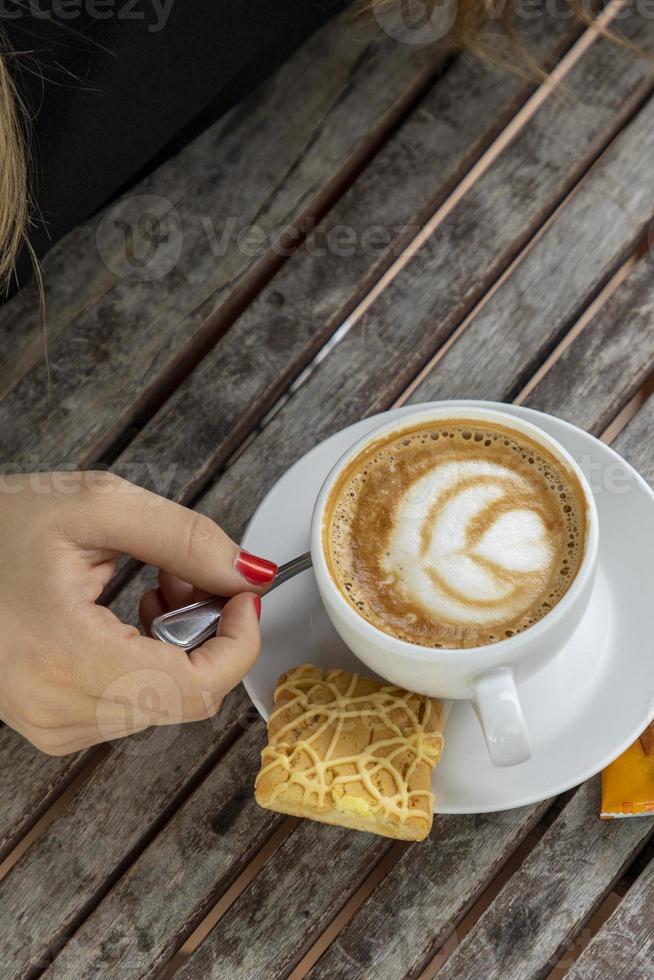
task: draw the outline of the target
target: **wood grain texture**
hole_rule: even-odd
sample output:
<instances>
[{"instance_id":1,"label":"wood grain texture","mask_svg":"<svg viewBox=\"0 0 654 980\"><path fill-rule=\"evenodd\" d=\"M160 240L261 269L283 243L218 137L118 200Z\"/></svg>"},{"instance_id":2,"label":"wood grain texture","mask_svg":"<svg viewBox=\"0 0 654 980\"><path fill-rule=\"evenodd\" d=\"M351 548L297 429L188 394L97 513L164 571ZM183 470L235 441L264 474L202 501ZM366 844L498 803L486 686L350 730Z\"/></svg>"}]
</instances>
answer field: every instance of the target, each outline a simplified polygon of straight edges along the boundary
<instances>
[{"instance_id":1,"label":"wood grain texture","mask_svg":"<svg viewBox=\"0 0 654 980\"><path fill-rule=\"evenodd\" d=\"M654 862L651 862L631 888L617 909L566 974L570 980L604 980L607 976L617 980L647 980L651 979L654 956ZM650 397L618 437L613 446L654 486L654 455L651 436L654 425L654 395ZM651 818L642 818L649 824Z\"/></svg>"},{"instance_id":2,"label":"wood grain texture","mask_svg":"<svg viewBox=\"0 0 654 980\"><path fill-rule=\"evenodd\" d=\"M146 464L164 452L180 464L172 471L165 470L167 495L186 500L220 464L336 329L399 252L405 239L415 234L523 102L534 85L515 78L493 74L469 58L461 56L444 74L296 253L287 262L120 457L114 467L160 490L153 482L159 473ZM541 16L527 23L523 41L544 65L580 31L578 26Z\"/></svg>"},{"instance_id":3,"label":"wood grain texture","mask_svg":"<svg viewBox=\"0 0 654 980\"><path fill-rule=\"evenodd\" d=\"M88 778L41 837L37 839L0 883L0 928L3 936L1 973L4 980L24 978L45 967L62 942L67 939L193 787L213 766L243 729L243 712L249 708L241 688L229 695L218 716L206 723L150 729L139 737L118 742L106 760ZM161 914L155 902L152 913Z\"/></svg>"},{"instance_id":4,"label":"wood grain texture","mask_svg":"<svg viewBox=\"0 0 654 980\"><path fill-rule=\"evenodd\" d=\"M654 819L602 821L598 818L600 803L600 781L598 777L580 788L520 867L439 971L439 980L475 979L482 976L488 980L534 980L545 977L555 966L560 956L573 941L620 875L625 866L654 832Z\"/></svg>"},{"instance_id":5,"label":"wood grain texture","mask_svg":"<svg viewBox=\"0 0 654 980\"><path fill-rule=\"evenodd\" d=\"M392 345L392 335L378 335L373 330L367 337L368 343L360 346L360 359L349 364L343 359L353 350L346 341L337 349L339 361L343 364L343 369L338 371L338 378L347 384L337 384L332 389L316 387L312 379L288 405L294 404L293 413L283 411L253 445L260 447L266 444L269 455L261 465L255 451L247 451L229 472L236 470L236 479L246 477L242 482L232 482L231 487L237 491L227 499L223 497L223 506L218 505L219 498L230 486L229 482L218 481L213 496L205 502L211 507L215 505L215 512L219 514L224 510L226 518L241 527L249 512L260 497L264 487L288 464L284 461L290 454L296 459L307 445L316 441L329 430L354 419L362 411L369 411L377 405L385 406L402 379L393 376L398 368L402 368L408 355L411 362L411 344L415 345L419 331L413 333L406 346L401 346L396 357L389 357L389 350ZM328 397L332 393L339 402L339 414L321 400L311 402L298 398L307 388L315 395ZM602 131L606 139L607 119L614 118L615 106L611 102L610 96L618 81L613 80L610 91L602 95L609 107ZM76 900L78 904L71 921L78 919L84 914L86 908L84 896L80 895ZM109 797L109 777L106 773L107 788L104 795L99 793L95 799L96 808ZM129 785L130 799L139 799L133 778ZM44 869L49 867L49 855L46 861L43 856L33 867ZM116 829L122 847L129 838L128 834ZM382 376L386 379L383 387L376 391L373 385ZM357 383L363 387L358 393L359 402L352 396ZM377 357L384 358L384 371L382 375L380 361L372 359ZM620 72L620 78L630 78L628 69ZM60 933L65 916L53 932ZM276 439L280 439L284 445L283 453L278 452L280 444ZM116 868L117 851L111 857ZM92 885L85 895L94 894ZM369 355L371 363L369 371L366 362ZM319 406L320 416L316 415L315 406ZM503 215L507 214L510 208L504 207ZM115 777L110 790L115 791ZM306 411L313 403L314 411ZM315 426L308 422L315 418ZM266 434L274 426L271 436ZM265 474L263 482L257 478ZM420 356L424 357L427 345ZM249 454L249 460L241 463ZM133 766L134 776L138 770ZM95 865L95 874L100 869ZM491 254L487 248L485 256ZM136 806L135 802L131 802L129 806ZM427 346L432 349L431 341ZM15 867L21 868L22 862ZM255 491L249 494L251 487Z\"/></svg>"},{"instance_id":6,"label":"wood grain texture","mask_svg":"<svg viewBox=\"0 0 654 980\"><path fill-rule=\"evenodd\" d=\"M410 397L415 403L435 399L475 397L476 391L491 384L500 399L512 399L590 302L646 230L654 212L654 187L646 175L649 156L654 150L654 101L649 102L577 188L538 240ZM566 400L574 395L576 415L584 426L583 404L594 414L587 396L595 391L595 374L613 358L613 371L606 381L617 405L623 400L631 379L621 374L625 352L620 353L616 345L604 349L595 369L582 371L575 366L579 348L590 341L586 338L562 357L568 368L566 377L553 371L539 387L552 405L550 385L558 384ZM610 317L616 327L628 327L612 304L594 321L587 336L598 338L596 355L610 331L599 325ZM639 320L642 336L633 351L632 364L648 353L644 316ZM538 396L528 402L538 408ZM619 290L620 302L629 303ZM593 366L590 354L585 368Z\"/></svg>"},{"instance_id":7,"label":"wood grain texture","mask_svg":"<svg viewBox=\"0 0 654 980\"><path fill-rule=\"evenodd\" d=\"M347 926L309 976L343 980L355 977L398 978L410 974L414 960L413 933L428 927L436 943L450 934L453 924L531 828L548 804L542 804L527 809L488 815L436 817L432 832L425 842L408 847L392 870L365 903L369 912L374 911L367 920L367 929L351 943ZM354 842L357 855L364 849L367 836L340 830L335 847L322 849L329 863L329 874L312 841L320 835L307 823L289 837L264 882L255 881L194 954L182 974L183 980L231 976L253 980L274 980L286 976L313 937L314 922L325 926L333 914L334 903L342 901L341 882L346 893L351 889L348 852L341 853L349 838L364 838ZM303 907L308 907L310 928L302 935L301 920ZM285 887L285 879L290 876L292 885L301 885L301 890ZM286 909L290 906L291 926L287 935Z\"/></svg>"},{"instance_id":8,"label":"wood grain texture","mask_svg":"<svg viewBox=\"0 0 654 980\"><path fill-rule=\"evenodd\" d=\"M100 977L104 980L125 980L154 976L282 821L283 817L258 807L253 798L253 783L265 737L265 727L261 719L250 725L195 792L189 804L178 811L155 840L68 943L45 976L57 980Z\"/></svg>"},{"instance_id":9,"label":"wood grain texture","mask_svg":"<svg viewBox=\"0 0 654 980\"><path fill-rule=\"evenodd\" d=\"M654 950L654 861L652 861L631 888L616 910L584 950L578 960L571 967L565 977L572 980L650 980L653 974Z\"/></svg>"},{"instance_id":10,"label":"wood grain texture","mask_svg":"<svg viewBox=\"0 0 654 980\"><path fill-rule=\"evenodd\" d=\"M533 217L541 224L588 162L587 149L605 145L604 119L626 119L652 84L651 65L626 59L601 43L587 55L566 80L565 91L550 98L484 177L479 180L423 248L371 306L358 330L376 338L400 334L413 342L405 348L402 380L408 383L411 370L415 378L426 348L433 353L470 311L488 286L508 265L528 239ZM519 273L477 314L475 331L468 329L448 355L437 385L435 374L416 397L422 399L468 396L494 372L519 389L521 363L527 375L556 341L647 226L654 209L652 187L645 173L651 148L654 106L650 104L578 187L542 240L537 240ZM629 22L633 38L654 51L654 25L636 17ZM499 331L490 331L488 324L502 322L501 356L498 351ZM532 352L531 363L524 365L524 348ZM598 240L607 235L605 252ZM557 313L554 328L548 318Z\"/></svg>"},{"instance_id":11,"label":"wood grain texture","mask_svg":"<svg viewBox=\"0 0 654 980\"><path fill-rule=\"evenodd\" d=\"M22 737L10 729L2 726L0 735L0 861L33 825L47 807L82 769L86 761L84 754L62 758L44 756Z\"/></svg>"},{"instance_id":12,"label":"wood grain texture","mask_svg":"<svg viewBox=\"0 0 654 980\"><path fill-rule=\"evenodd\" d=\"M218 518L235 538L243 531L240 501L244 494L253 505L260 501L271 484L308 449L327 436L363 416L383 410L397 398L456 323L463 309L458 290L475 291L501 253L509 225L515 238L533 214L555 204L548 196L565 179L560 169L583 150L577 140L590 118L595 126L608 107L611 120L616 110L615 89L626 83L641 92L642 67L603 40L582 61L568 81L569 92L586 93L586 100L575 105L580 114L575 127L559 105L545 105L520 137L502 155L487 177L497 189L486 201L476 189L487 184L484 177L462 201L448 219L449 236L455 230L455 247L440 254L431 266L429 277L413 274L414 260L425 273L430 263L421 254L411 262L276 415L201 500L200 508ZM512 332L511 322L504 323L493 338L498 347L481 344L476 361L460 359L450 372L439 365L413 396L413 401L451 396L454 387L460 395L506 399L514 382L502 374L504 337ZM633 194L627 220L617 217L622 232L613 239L613 257L627 249L647 219L647 212L635 214L633 208L653 191L645 172L648 168L646 150L653 138L654 101L624 131L608 153L616 164L632 154L638 162L640 183L626 185L616 179L614 189ZM543 354L540 329L523 332L520 350L524 372L530 372ZM564 261L581 265L588 259L587 278L594 281L595 254L575 253L573 258L557 254L547 289L557 297L560 262ZM593 184L596 175L603 189L601 164L583 182L585 201L601 221ZM526 199L512 197L513 186L522 187ZM395 294L399 305L394 310L384 296ZM431 307L429 322L422 319L422 309ZM564 221L567 204L556 218ZM532 174L532 159L538 159L538 168ZM385 316L374 312L382 302ZM643 26L654 35L654 24ZM565 128L565 142L558 126ZM624 109L624 97L616 100ZM520 368L514 357L513 370Z\"/></svg>"},{"instance_id":13,"label":"wood grain texture","mask_svg":"<svg viewBox=\"0 0 654 980\"><path fill-rule=\"evenodd\" d=\"M162 280L135 284L110 271L100 260L95 242L98 217L70 233L45 259L51 367L54 385L50 398L44 361L25 374L23 362L34 345L39 349L38 301L29 287L0 309L0 330L4 336L0 361L4 399L0 404L0 443L4 470L82 465L97 436L142 395L144 385L171 359L193 330L186 314L196 310L207 290L224 300L262 256L249 256L237 247L236 236L253 221L269 231L315 207L331 178L372 146L376 132L392 127L404 112L403 99L419 82L434 54L406 50L409 46L358 37L341 17L314 36L266 86L264 98L253 96L150 176L133 192L163 196L184 217L184 250L179 265ZM74 759L46 759L8 730L0 730L0 757L13 759L12 802L0 808L0 854L11 847L31 825L56 792L90 756L87 752ZM181 428L174 422L152 455L136 468L124 465L126 476L166 493L172 490L169 473L183 483L192 479L184 453L189 436L168 447L165 438ZM255 376L248 380L255 387L239 389L239 371L224 371L222 389L242 391L226 426L236 429L260 382ZM232 214L237 219L230 248L218 262L211 254L203 222L211 220L217 230ZM285 353L282 346L274 366L282 373ZM26 425L22 438L15 439L20 417ZM121 208L129 218L130 196ZM189 423L201 425L203 412ZM30 420L23 414L31 406Z\"/></svg>"},{"instance_id":14,"label":"wood grain texture","mask_svg":"<svg viewBox=\"0 0 654 980\"><path fill-rule=\"evenodd\" d=\"M213 513L236 534L240 526L238 513L230 505L238 490L239 496L256 493L256 487L249 483L253 458L260 461L263 453L265 457L261 465L268 473L278 460L278 454L296 450L298 440L315 439L315 426L321 430L326 405L341 412L349 390L345 384L345 372L349 373L351 386L361 385L357 392L364 410L381 396L368 382L367 372L370 360L376 356L374 343L378 338L369 335L356 352L359 356L352 356L353 348L346 341L331 354L293 399L285 406L262 434L218 483L214 491L206 496L203 507ZM411 962L416 969L436 950L446 930L435 939L429 918L424 934L413 924L411 933L402 940L414 958ZM360 937L378 935L377 906L369 899L351 922L353 945L363 941ZM334 400L326 398L322 372L329 370L332 358L341 358L343 387L337 401L337 386L330 390ZM595 373L594 378L598 391L584 420L593 428L592 410L596 411L600 419L606 411L606 400L613 397L602 383L602 375ZM490 372L482 379L474 392L476 397L502 398L505 392L497 386L497 377ZM556 413L561 404L561 391L554 385L547 396L539 396L539 407ZM397 960L392 959L388 976L405 975L392 970L404 965L405 950L397 950ZM404 872L391 872L388 888L395 890L404 886ZM367 961L372 976L376 976L379 965L373 948ZM464 902L460 908L452 907L447 921L452 924L465 912ZM391 890L383 893L379 904L383 912L389 905ZM210 947L217 951L220 947L220 924ZM392 352L386 348L388 372L396 365ZM327 960L324 976L330 976L335 968L331 958ZM349 940L350 929L349 925L340 938L338 945ZM353 968L347 953L343 975ZM316 423L307 431L307 419L316 417ZM320 413L308 409L311 402L320 406ZM529 359L531 355L529 347L525 346L522 353ZM486 884L490 877L490 868L486 866ZM292 460L288 459L281 464L284 468ZM574 410L567 414L575 421ZM588 370L589 362L584 361L584 370ZM474 847L475 842L471 837L469 847ZM469 862L469 854L465 853L465 862ZM422 881L423 889L428 886Z\"/></svg>"},{"instance_id":15,"label":"wood grain texture","mask_svg":"<svg viewBox=\"0 0 654 980\"><path fill-rule=\"evenodd\" d=\"M654 430L654 395L652 395L620 434L612 446L637 469L654 489L654 452L652 448L652 434Z\"/></svg>"},{"instance_id":16,"label":"wood grain texture","mask_svg":"<svg viewBox=\"0 0 654 980\"><path fill-rule=\"evenodd\" d=\"M264 432L231 468L209 496L209 507L215 501L215 514L220 518L227 516L228 528L233 531L241 527L254 502L251 494L244 495L241 488L252 485L252 478L260 468L268 481L279 465L279 446L283 444L283 452L291 451L298 454L304 448L307 437L313 441L324 433L325 415L327 415L327 425L332 424L331 406L321 397L325 390L317 386L322 379L320 369L272 422ZM369 335L365 352L355 361L345 359L351 349L345 341L327 360L324 364L338 362L339 373L344 370L355 384L360 372L365 378L365 370L372 356L377 354ZM388 349L380 342L382 353L386 355L386 384L394 385L396 379L390 375L397 368L397 361L390 357ZM316 389L320 397L312 403L320 406L320 414L307 412L303 393L316 399ZM379 397L379 392L368 386L361 394L368 406ZM261 445L268 445L271 455L261 455ZM307 427L307 419L316 417L315 427ZM287 953L279 950L280 962L286 962ZM416 948L416 955L424 955L425 950ZM492 863L486 866L487 875L493 868ZM279 438L280 443L271 438L271 432ZM351 407L345 398L347 411ZM290 420L290 430L284 425ZM388 387L385 391L388 398Z\"/></svg>"},{"instance_id":17,"label":"wood grain texture","mask_svg":"<svg viewBox=\"0 0 654 980\"><path fill-rule=\"evenodd\" d=\"M369 834L302 821L257 877L222 918L210 935L179 973L180 980L223 980L226 976L232 980L271 980L287 976L314 940L323 930L390 846L387 840ZM339 888L334 888L334 879L338 880Z\"/></svg>"},{"instance_id":18,"label":"wood grain texture","mask_svg":"<svg viewBox=\"0 0 654 980\"><path fill-rule=\"evenodd\" d=\"M0 331L2 338L0 349L0 397L4 397L31 366L44 358L48 345L68 323L73 321L96 296L109 289L115 276L99 260L96 243L96 233L100 215L68 233L52 249L42 262L46 299L45 332L35 283L28 284L10 301L0 306Z\"/></svg>"},{"instance_id":19,"label":"wood grain texture","mask_svg":"<svg viewBox=\"0 0 654 980\"><path fill-rule=\"evenodd\" d=\"M434 51L358 34L345 18L338 18L313 36L264 86L203 134L189 148L142 183L111 210L111 221L121 219L133 227L144 212L142 195L157 196L146 208L161 220L147 274L155 277L142 282L119 233L100 229L104 264L89 233L75 233L73 250L54 274L73 276L80 295L71 299L71 289L63 289L61 308L53 309L49 351L52 387L50 392L43 358L23 374L0 405L0 441L3 463L58 465L87 457L109 442L134 418L165 376L220 329L219 316L227 322L253 282L277 260L269 246L283 226L320 212L337 192L344 174L363 164L378 138L401 117L408 94L423 83L428 65L436 60ZM20 325L10 302L0 318L9 320L12 339L38 331L38 306L19 296ZM243 243L241 236L256 224L262 234ZM79 279L75 275L77 248L85 248ZM94 271L88 269L88 248L96 252ZM145 255L155 239L139 244ZM9 353L22 362L20 349ZM180 257L170 265L178 245ZM201 306L211 296L210 308ZM108 282L105 265L112 271Z\"/></svg>"},{"instance_id":20,"label":"wood grain texture","mask_svg":"<svg viewBox=\"0 0 654 980\"><path fill-rule=\"evenodd\" d=\"M570 346L529 396L528 403L532 408L540 408L545 404L554 406L553 413L565 418L574 418L576 423L596 434L602 432L624 404L638 389L654 368L654 286L652 258L649 254L637 264L629 277Z\"/></svg>"},{"instance_id":21,"label":"wood grain texture","mask_svg":"<svg viewBox=\"0 0 654 980\"><path fill-rule=\"evenodd\" d=\"M295 271L268 291L228 333L204 366L194 373L195 382L184 389L122 455L116 468L132 479L165 494L184 498L201 479L203 471L225 457L247 430L265 411L266 401L311 352L315 334L330 309L340 310L357 277L345 275L349 267L362 276L368 263L379 263L380 257L360 253L358 264L332 256L333 267L328 277L324 258L308 249L291 264ZM378 157L373 160L330 224L331 229L349 224L361 233L378 222L397 232L418 213L423 199L438 200L529 90L511 78L490 86L487 72L462 58L438 83ZM15 805L0 812L0 838L10 847L28 827L56 787L58 773L64 781L71 765L80 765L86 760L49 760L40 781L37 777L39 753L7 731L0 730L0 753L18 751L17 771L29 771L29 779L14 780ZM196 149L188 148L192 158L182 167L184 156L149 180L148 189L159 192L167 179L173 187L188 187L202 176L201 165L208 166L204 155L194 164ZM530 23L527 42L545 58L571 32L555 22L552 29L540 19ZM122 617L133 621L146 576L142 576L112 608ZM65 426L59 432L62 449L68 459L84 421L80 418L72 429L72 442ZM42 462L40 437L35 432L33 457L27 454L21 462L35 466ZM288 289L290 311L270 317L267 305L273 310ZM390 208L387 187L399 186ZM243 523L250 516L247 507L242 514Z\"/></svg>"}]
</instances>

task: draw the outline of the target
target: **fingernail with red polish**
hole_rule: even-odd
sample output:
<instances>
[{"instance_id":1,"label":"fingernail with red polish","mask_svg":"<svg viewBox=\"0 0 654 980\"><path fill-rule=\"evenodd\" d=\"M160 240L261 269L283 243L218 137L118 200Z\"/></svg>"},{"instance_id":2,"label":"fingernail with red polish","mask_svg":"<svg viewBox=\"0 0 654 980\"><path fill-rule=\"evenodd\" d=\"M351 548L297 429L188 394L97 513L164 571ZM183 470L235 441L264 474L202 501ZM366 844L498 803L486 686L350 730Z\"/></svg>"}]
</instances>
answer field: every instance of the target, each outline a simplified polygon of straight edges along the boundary
<instances>
[{"instance_id":1,"label":"fingernail with red polish","mask_svg":"<svg viewBox=\"0 0 654 980\"><path fill-rule=\"evenodd\" d=\"M255 610L258 620L260 620L261 614L261 599L257 594L253 598L254 602L254 606Z\"/></svg>"},{"instance_id":2,"label":"fingernail with red polish","mask_svg":"<svg viewBox=\"0 0 654 980\"><path fill-rule=\"evenodd\" d=\"M262 586L271 584L277 573L278 566L274 563L265 559L251 554L242 549L238 554L235 563L236 569L248 583L259 586Z\"/></svg>"}]
</instances>

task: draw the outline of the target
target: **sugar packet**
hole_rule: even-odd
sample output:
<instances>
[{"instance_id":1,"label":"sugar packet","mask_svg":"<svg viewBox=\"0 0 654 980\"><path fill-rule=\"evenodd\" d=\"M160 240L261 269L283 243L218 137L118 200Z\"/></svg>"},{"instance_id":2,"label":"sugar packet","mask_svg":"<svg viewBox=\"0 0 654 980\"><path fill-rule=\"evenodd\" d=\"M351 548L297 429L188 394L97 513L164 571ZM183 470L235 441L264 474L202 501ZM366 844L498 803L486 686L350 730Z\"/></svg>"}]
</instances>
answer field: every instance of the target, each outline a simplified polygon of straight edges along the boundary
<instances>
[{"instance_id":1,"label":"sugar packet","mask_svg":"<svg viewBox=\"0 0 654 980\"><path fill-rule=\"evenodd\" d=\"M654 810L654 721L642 734L638 740L603 771L602 784L601 818L606 819L653 814Z\"/></svg>"}]
</instances>

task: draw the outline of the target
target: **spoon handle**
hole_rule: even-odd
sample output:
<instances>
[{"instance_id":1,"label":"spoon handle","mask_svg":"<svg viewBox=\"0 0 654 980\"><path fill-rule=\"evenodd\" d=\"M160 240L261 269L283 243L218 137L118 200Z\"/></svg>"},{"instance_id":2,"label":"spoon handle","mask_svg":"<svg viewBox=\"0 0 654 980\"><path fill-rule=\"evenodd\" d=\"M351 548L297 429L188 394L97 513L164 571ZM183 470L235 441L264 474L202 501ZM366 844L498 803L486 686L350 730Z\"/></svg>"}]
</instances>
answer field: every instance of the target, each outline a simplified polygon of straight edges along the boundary
<instances>
[{"instance_id":1,"label":"spoon handle","mask_svg":"<svg viewBox=\"0 0 654 980\"><path fill-rule=\"evenodd\" d=\"M222 597L212 596L199 602L165 613L153 620L152 627L152 635L156 638L175 645L189 652L217 633L223 607L229 599ZM288 562L280 567L272 584L266 592L271 591L299 573L311 567L311 554L307 553Z\"/></svg>"}]
</instances>

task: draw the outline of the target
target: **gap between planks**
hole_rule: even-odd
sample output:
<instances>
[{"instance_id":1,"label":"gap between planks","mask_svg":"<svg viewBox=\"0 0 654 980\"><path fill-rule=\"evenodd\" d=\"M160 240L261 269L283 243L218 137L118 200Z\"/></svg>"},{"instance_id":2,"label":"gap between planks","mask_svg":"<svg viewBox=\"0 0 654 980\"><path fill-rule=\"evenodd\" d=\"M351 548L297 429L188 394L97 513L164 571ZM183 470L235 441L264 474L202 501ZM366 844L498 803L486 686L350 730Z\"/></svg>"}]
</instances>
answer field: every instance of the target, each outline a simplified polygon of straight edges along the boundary
<instances>
[{"instance_id":1,"label":"gap between planks","mask_svg":"<svg viewBox=\"0 0 654 980\"><path fill-rule=\"evenodd\" d=\"M627 0L613 0L580 37L486 150L415 236L409 241L395 261L382 275L354 309L261 420L256 431L261 431L310 377L329 354L347 335L379 296L401 272L415 254L437 230L476 182L481 179L507 147L521 132L550 95L555 95L557 89L562 88L566 77L596 40L604 34L607 27L625 5ZM413 384L401 397L406 399L458 339L499 287L505 282L554 221L576 189L586 173L580 175L577 182L470 312L443 343L415 378ZM651 87L631 114L611 137L611 143L636 115L652 94ZM597 160L590 165L589 170L596 164Z\"/></svg>"},{"instance_id":2,"label":"gap between planks","mask_svg":"<svg viewBox=\"0 0 654 980\"><path fill-rule=\"evenodd\" d=\"M230 887L196 927L158 975L157 980L171 980L206 937L211 930L250 883L259 873L299 823L299 818L286 817L257 854L236 879Z\"/></svg>"},{"instance_id":3,"label":"gap between planks","mask_svg":"<svg viewBox=\"0 0 654 980\"><path fill-rule=\"evenodd\" d=\"M431 217L341 325L328 343L296 381L294 391L299 385L300 379L305 380L336 343L340 342L365 313L382 292L398 275L446 219L465 195L486 172L534 116L550 95L561 86L567 76L597 39L603 36L607 28L626 5L627 0L612 0L605 9L589 26L538 87L499 135L482 155Z\"/></svg>"},{"instance_id":4,"label":"gap between planks","mask_svg":"<svg viewBox=\"0 0 654 980\"><path fill-rule=\"evenodd\" d=\"M636 884L639 875L647 866L654 854L654 839L650 838L643 848L636 854L623 873L620 879L598 907L586 926L569 948L565 950L545 980L562 980L590 942L617 909L628 893L631 887Z\"/></svg>"},{"instance_id":5,"label":"gap between planks","mask_svg":"<svg viewBox=\"0 0 654 980\"><path fill-rule=\"evenodd\" d=\"M286 403L309 378L329 353L344 337L378 295L389 284L471 188L522 130L550 95L560 88L565 78L624 5L627 0L614 0L584 32L562 58L509 123L500 133L415 237L409 241L393 264L382 275L356 308L337 329L309 363L290 383L287 389L233 450L228 459L218 467L207 471L201 484L194 485L193 492L179 501L192 508L202 496L209 482L214 481L240 456ZM572 188L513 261L415 379L414 384L418 384L422 378L447 351L547 229L576 188ZM142 567L138 561L130 560L124 563L101 597L101 604L109 604ZM127 434L99 459L88 457L83 466L110 465L134 435L135 429L133 425ZM611 138L611 142L634 117L651 94L651 89ZM424 93L422 87L406 110L405 115L417 106ZM432 66L431 75L443 75L449 63L442 64L440 74ZM385 140L392 135L390 130L385 133ZM403 120L396 119L396 129ZM412 393L408 390L403 397L408 397Z\"/></svg>"},{"instance_id":6,"label":"gap between planks","mask_svg":"<svg viewBox=\"0 0 654 980\"><path fill-rule=\"evenodd\" d=\"M567 800L573 793L567 793L556 800L471 907L445 944L421 972L418 980L432 980L464 936L471 930L481 915L544 834L560 810L562 800ZM391 846L351 897L289 975L288 980L302 980L376 887L400 859L406 845L398 844ZM161 980L171 980L187 959L201 944L204 939L272 855L276 845L269 842L200 924L160 975ZM643 253L640 247L623 263L514 400L514 404L520 404L553 366L567 348L626 279ZM654 389L654 373L622 409L602 434L601 439L607 443L613 440L628 423ZM612 891L601 905L582 934L577 955L615 908L616 900ZM417 386L415 380L396 401L395 406L403 404ZM550 980L558 980L562 975L558 966ZM569 950L562 958L569 967L571 954ZM288 835L288 830L279 840L280 845Z\"/></svg>"},{"instance_id":7,"label":"gap between planks","mask_svg":"<svg viewBox=\"0 0 654 980\"><path fill-rule=\"evenodd\" d=\"M435 82L446 73L455 58L442 50L410 86L364 143L312 199L303 211L289 223L277 244L248 272L215 314L210 316L189 344L180 350L176 358L135 409L134 415L124 430L111 435L82 462L80 469L110 465L165 403L176 388L180 386L227 331L231 325L272 279L293 254L301 247L314 224L319 224L404 122L416 109Z\"/></svg>"},{"instance_id":8,"label":"gap between planks","mask_svg":"<svg viewBox=\"0 0 654 980\"><path fill-rule=\"evenodd\" d=\"M568 800L573 793L566 793L556 800L471 907L445 944L419 975L419 980L432 980L464 936L471 930L481 915L545 833L561 808L561 800ZM290 974L288 980L302 980L372 892L400 859L405 846L395 845L390 848ZM640 243L634 252L625 260L516 397L513 404L521 404L540 381L621 285L645 253ZM165 974L165 980L170 980L186 959L196 949L263 864L258 856L241 876L246 881L227 903L225 896L212 910L174 960L177 964L176 969ZM625 404L599 438L606 443L613 441L654 391L654 371L638 392ZM614 889L603 901L573 947L575 959L615 908L619 899ZM547 980L559 980L572 963L572 951L568 950ZM415 379L396 401L395 406L403 404L418 384ZM424 370L417 378L423 378ZM497 283L490 292L496 291Z\"/></svg>"},{"instance_id":9,"label":"gap between planks","mask_svg":"<svg viewBox=\"0 0 654 980\"><path fill-rule=\"evenodd\" d=\"M335 339L341 339L347 330L356 323L374 300L405 266L474 184L490 167L498 157L529 121L552 92L561 84L569 72L624 6L623 0L613 0L595 22L591 24L488 149L471 169L454 191L426 224L343 324L325 348L331 349ZM365 150L328 184L319 197L324 213L354 179L420 99L436 74L434 67L426 71L413 86L394 115L393 122L376 135L376 142L372 141L367 144ZM50 807L19 845L8 856L0 867L0 876L6 873L33 840L41 835L54 818L58 809L62 806L100 761L99 755L94 757L68 787L63 796ZM229 906L257 872L257 868L247 877L258 858L243 873L207 919L216 916L201 936L201 931L207 920L197 927L198 945L206 932ZM184 351L172 374L166 377L155 393L157 397L166 392L161 402L167 398L168 388L175 385L192 371L206 351L202 349L194 359ZM373 877L365 882L337 917L324 935L332 931L337 932L351 916L377 882ZM631 257L614 276L595 302L601 305L626 277L635 259ZM375 870L380 881L384 873L399 857L400 853L391 849ZM626 424L642 402L637 395L621 414L627 412L620 427ZM485 303L514 267L514 262L480 302ZM207 350L222 335L223 329L211 324L213 332ZM275 272L275 267L268 277L257 281L248 302ZM547 365L549 369L567 345L564 340ZM401 404L412 393L409 388L395 404ZM110 445L119 453L122 436ZM579 321L573 328L578 334L585 325ZM312 956L312 948L301 963L306 962ZM296 379L290 390L295 390L300 379ZM294 980L302 974L297 973L299 966L293 974ZM269 846L273 852L275 845L268 842L264 849ZM322 360L326 354L321 351L317 358ZM529 393L525 390L519 394L523 398ZM151 415L159 408L159 402L153 409ZM141 424L146 420L145 415L141 415ZM534 238L543 233L541 228ZM234 458L241 453L235 450ZM259 274L255 272L252 280ZM302 217L297 223L302 224Z\"/></svg>"},{"instance_id":10,"label":"gap between planks","mask_svg":"<svg viewBox=\"0 0 654 980\"><path fill-rule=\"evenodd\" d=\"M653 371L635 394L622 408L611 422L601 434L599 438L607 444L613 442L654 392L654 371Z\"/></svg>"},{"instance_id":11,"label":"gap between planks","mask_svg":"<svg viewBox=\"0 0 654 980\"><path fill-rule=\"evenodd\" d=\"M97 748L94 754L73 776L58 797L49 805L16 846L12 848L0 863L0 881L8 874L17 862L28 849L47 829L61 811L89 778L97 766L109 755L110 748L107 744Z\"/></svg>"},{"instance_id":12,"label":"gap between planks","mask_svg":"<svg viewBox=\"0 0 654 980\"><path fill-rule=\"evenodd\" d=\"M553 821L551 814L553 810L556 817L562 808L561 801L567 801L573 794L569 792L555 799L549 809L521 843L472 905L441 948L422 970L416 980L432 980L437 974L465 936L472 930L483 913L491 904L513 874L519 870L524 861L546 833Z\"/></svg>"},{"instance_id":13,"label":"gap between planks","mask_svg":"<svg viewBox=\"0 0 654 980\"><path fill-rule=\"evenodd\" d=\"M257 855L197 927L160 974L161 980L172 978L191 954L259 872L291 832L297 821L288 820L276 830ZM420 980L431 980L455 948L545 832L550 821L545 817L521 844L467 913L453 935L420 975ZM401 857L405 846L398 844L390 847L358 889L289 976L289 980L301 980L384 877ZM639 257L635 252L621 266L556 348L521 391L514 402L519 404L552 367L564 351L588 324L597 312L626 279ZM21 842L0 865L0 878L4 877L33 841L44 832L59 812L102 760L107 750L102 746L98 752L72 781L61 796L45 813ZM600 437L607 443L616 437L654 390L654 373L622 409ZM589 940L613 911L619 898L612 892L604 901L579 940L575 960ZM551 980L561 977L564 960L566 971L573 961L569 950L554 970ZM415 380L395 403L400 405L408 398L415 386ZM157 835L163 827L158 827L151 840ZM195 783L187 795L197 787ZM489 292L494 292L498 283Z\"/></svg>"}]
</instances>

